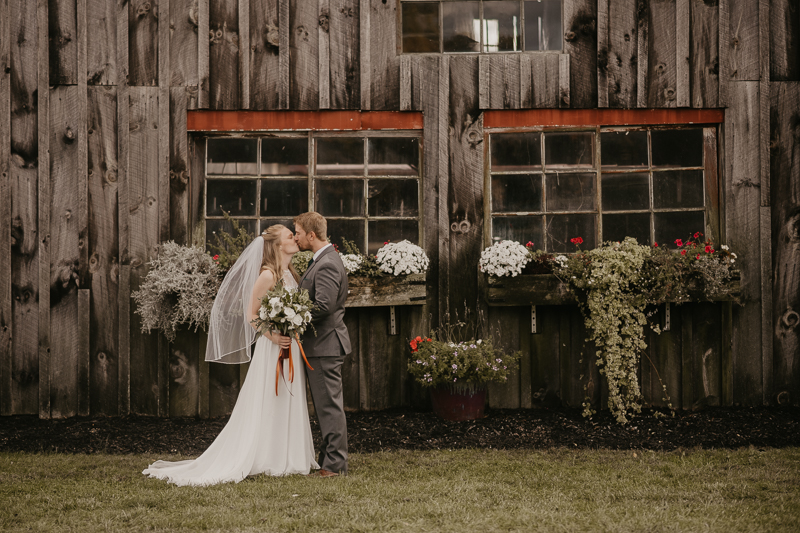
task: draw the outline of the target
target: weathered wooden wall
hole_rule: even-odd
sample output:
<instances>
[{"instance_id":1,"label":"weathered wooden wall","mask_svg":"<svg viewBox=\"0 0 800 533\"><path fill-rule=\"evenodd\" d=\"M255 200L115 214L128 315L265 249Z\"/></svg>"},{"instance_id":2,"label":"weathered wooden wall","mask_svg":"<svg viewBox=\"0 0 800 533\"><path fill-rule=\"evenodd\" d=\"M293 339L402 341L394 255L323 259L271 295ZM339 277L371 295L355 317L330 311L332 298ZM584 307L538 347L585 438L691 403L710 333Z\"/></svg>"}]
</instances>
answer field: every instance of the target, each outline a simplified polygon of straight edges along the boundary
<instances>
[{"instance_id":1,"label":"weathered wooden wall","mask_svg":"<svg viewBox=\"0 0 800 533\"><path fill-rule=\"evenodd\" d=\"M186 132L186 111L194 109L269 110L418 110L424 112L424 246L432 260L425 306L398 308L399 335L388 335L388 310L348 310L347 321L355 348L344 368L346 405L352 410L426 404L426 395L407 378L405 341L447 316L479 305L477 262L483 236L483 109L725 107L726 119L720 130L721 235L739 253L745 305L695 304L672 310L672 331L650 339L649 363L642 366L642 385L648 403L662 404L659 377L667 384L673 404L687 408L719 404L800 403L800 255L800 8L795 0L564 0L564 50L560 53L417 55L398 54L398 0L0 0L0 197L0 344L0 414L36 414L53 417L93 414L218 415L230 412L246 369L202 363L203 337L185 332L171 345L157 334L141 335L129 294L138 287L160 242L170 238L186 243L202 209L202 143ZM523 349L522 367L507 385L491 387L490 402L495 407L580 406L586 390L592 402L602 404L603 388L576 308L551 306L538 308L539 334L530 334L530 308L487 308L488 320L509 349Z\"/></svg>"}]
</instances>

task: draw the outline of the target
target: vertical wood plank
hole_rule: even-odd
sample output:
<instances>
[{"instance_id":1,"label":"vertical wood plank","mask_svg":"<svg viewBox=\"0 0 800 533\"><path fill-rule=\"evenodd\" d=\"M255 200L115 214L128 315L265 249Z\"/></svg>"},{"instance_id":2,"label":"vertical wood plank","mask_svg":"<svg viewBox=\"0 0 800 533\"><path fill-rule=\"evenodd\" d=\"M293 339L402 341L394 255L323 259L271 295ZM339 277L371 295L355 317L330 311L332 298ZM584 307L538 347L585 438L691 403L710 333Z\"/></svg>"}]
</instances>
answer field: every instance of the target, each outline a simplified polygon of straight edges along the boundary
<instances>
[{"instance_id":1,"label":"vertical wood plank","mask_svg":"<svg viewBox=\"0 0 800 533\"><path fill-rule=\"evenodd\" d=\"M0 235L4 235L0 242L0 257L6 258L0 264L0 416L10 415L12 411L12 335L13 327L11 253L12 249L12 212L10 199L12 198L11 174L10 170L11 150L11 47L10 31L11 9L9 0L0 0L0 197L8 200L0 204Z\"/></svg>"},{"instance_id":2,"label":"vertical wood plank","mask_svg":"<svg viewBox=\"0 0 800 533\"><path fill-rule=\"evenodd\" d=\"M400 2L396 0L369 0L369 33L370 43L369 47L370 79L370 109L375 110L397 110L400 105L400 65L403 56L398 53L398 32L394 31L398 24L397 11Z\"/></svg>"},{"instance_id":3,"label":"vertical wood plank","mask_svg":"<svg viewBox=\"0 0 800 533\"><path fill-rule=\"evenodd\" d=\"M200 354L200 335L188 329L183 329L177 332L175 342L170 344L169 370L169 417L190 416L198 416L199 412L200 377L199 366L204 353Z\"/></svg>"},{"instance_id":4,"label":"vertical wood plank","mask_svg":"<svg viewBox=\"0 0 800 533\"><path fill-rule=\"evenodd\" d=\"M710 108L718 106L719 96L719 23L719 4L708 4L702 0L691 0L691 41L690 60L691 70L690 75L691 107L698 108Z\"/></svg>"},{"instance_id":5,"label":"vertical wood plank","mask_svg":"<svg viewBox=\"0 0 800 533\"><path fill-rule=\"evenodd\" d=\"M207 334L202 332L199 336L199 344L197 358L198 374L198 416L201 418L209 418L210 414L209 407L209 378L210 364L205 361L205 354L207 346Z\"/></svg>"},{"instance_id":6,"label":"vertical wood plank","mask_svg":"<svg viewBox=\"0 0 800 533\"><path fill-rule=\"evenodd\" d=\"M608 12L608 22L607 49L605 53L601 50L600 54L601 60L605 62L607 70L605 89L599 87L599 91L605 91L607 98L607 107L616 108L635 108L637 104L638 62L637 58L638 48L638 35L637 4L636 0L615 0L609 1Z\"/></svg>"},{"instance_id":7,"label":"vertical wood plank","mask_svg":"<svg viewBox=\"0 0 800 533\"><path fill-rule=\"evenodd\" d=\"M609 92L608 81L609 59L610 54L609 37L609 0L598 0L597 7L598 11L597 20L598 66L597 64L598 86L598 108L607 108Z\"/></svg>"},{"instance_id":8,"label":"vertical wood plank","mask_svg":"<svg viewBox=\"0 0 800 533\"><path fill-rule=\"evenodd\" d=\"M673 404L677 408L681 407L682 393L682 321L685 307L672 306L671 313L671 327L669 331L662 331L659 335L652 331L645 331L645 335L649 336L647 355L642 355L641 362L643 374L645 369L649 370L649 381L641 384L645 405L660 407L667 407L664 386Z\"/></svg>"},{"instance_id":9,"label":"vertical wood plank","mask_svg":"<svg viewBox=\"0 0 800 533\"><path fill-rule=\"evenodd\" d=\"M370 373L370 365L372 361L370 357L370 333L369 329L371 325L369 320L368 313L363 310L359 310L357 315L358 317L358 326L357 330L358 338L357 342L358 346L358 377L359 399L359 408L362 410L368 410L371 404Z\"/></svg>"},{"instance_id":10,"label":"vertical wood plank","mask_svg":"<svg viewBox=\"0 0 800 533\"><path fill-rule=\"evenodd\" d=\"M770 28L770 80L775 81L800 81L800 4L792 0L771 0L769 8Z\"/></svg>"},{"instance_id":11,"label":"vertical wood plank","mask_svg":"<svg viewBox=\"0 0 800 533\"><path fill-rule=\"evenodd\" d=\"M87 26L90 30L87 35L87 72L80 71L80 76L86 76L89 85L116 85L117 77L116 67L117 51L117 0L86 0L86 10Z\"/></svg>"},{"instance_id":12,"label":"vertical wood plank","mask_svg":"<svg viewBox=\"0 0 800 533\"><path fill-rule=\"evenodd\" d=\"M73 85L77 84L78 73L77 58L78 53L77 4L76 0L49 0L48 4L49 62L49 79L51 85Z\"/></svg>"},{"instance_id":13,"label":"vertical wood plank","mask_svg":"<svg viewBox=\"0 0 800 533\"><path fill-rule=\"evenodd\" d=\"M563 4L563 16L565 32L564 54L568 55L570 62L570 81L569 86L570 102L566 107L581 108L597 108L597 0L565 0Z\"/></svg>"},{"instance_id":14,"label":"vertical wood plank","mask_svg":"<svg viewBox=\"0 0 800 533\"><path fill-rule=\"evenodd\" d=\"M649 63L649 25L650 16L649 3L645 0L637 0L637 73L636 96L637 108L647 107L647 95Z\"/></svg>"},{"instance_id":15,"label":"vertical wood plank","mask_svg":"<svg viewBox=\"0 0 800 533\"><path fill-rule=\"evenodd\" d=\"M399 109L402 111L407 111L412 109L412 103L411 82L412 78L411 67L411 57L408 55L402 55L400 58L400 88Z\"/></svg>"},{"instance_id":16,"label":"vertical wood plank","mask_svg":"<svg viewBox=\"0 0 800 533\"><path fill-rule=\"evenodd\" d=\"M48 38L48 0L37 0L37 28L38 76L37 99L38 108L37 127L38 149L38 230L39 254L38 290L39 294L38 324L39 418L51 418L50 345L50 245L51 241L50 230L51 196L50 163L50 106Z\"/></svg>"},{"instance_id":17,"label":"vertical wood plank","mask_svg":"<svg viewBox=\"0 0 800 533\"><path fill-rule=\"evenodd\" d=\"M479 109L491 109L490 96L491 72L491 57L487 55L482 54L478 56L479 66Z\"/></svg>"},{"instance_id":18,"label":"vertical wood plank","mask_svg":"<svg viewBox=\"0 0 800 533\"><path fill-rule=\"evenodd\" d=\"M771 147L770 162L771 190L771 226L774 282L772 294L772 302L774 359L773 364L774 400L781 404L800 405L800 307L800 209L800 141L797 134L797 129L800 119L800 83L793 82L771 83L770 106Z\"/></svg>"},{"instance_id":19,"label":"vertical wood plank","mask_svg":"<svg viewBox=\"0 0 800 533\"><path fill-rule=\"evenodd\" d=\"M690 22L690 0L677 0L676 5L676 103L677 107L689 107L690 103L690 37L691 33Z\"/></svg>"},{"instance_id":20,"label":"vertical wood plank","mask_svg":"<svg viewBox=\"0 0 800 533\"><path fill-rule=\"evenodd\" d=\"M330 108L335 109L358 109L360 105L360 80L359 63L360 37L359 0L329 0L330 10L330 30L329 34L330 54L329 60L330 88ZM369 5L365 8L369 12Z\"/></svg>"},{"instance_id":21,"label":"vertical wood plank","mask_svg":"<svg viewBox=\"0 0 800 533\"><path fill-rule=\"evenodd\" d=\"M450 91L450 57L442 54L439 58L438 73L439 77L438 88L438 140L437 144L438 164L437 186L438 194L437 218L438 228L450 228L450 223L449 207L448 203L450 193L448 185L449 181L450 153L448 132ZM450 278L449 274L451 239L451 233L446 230L440 233L438 240L438 290L437 288L439 310L437 324L445 324L445 317L449 315L450 301Z\"/></svg>"},{"instance_id":22,"label":"vertical wood plank","mask_svg":"<svg viewBox=\"0 0 800 533\"><path fill-rule=\"evenodd\" d=\"M522 109L527 109L532 107L532 77L531 73L532 69L531 60L531 55L527 54L522 54L520 57L520 105Z\"/></svg>"},{"instance_id":23,"label":"vertical wood plank","mask_svg":"<svg viewBox=\"0 0 800 533\"><path fill-rule=\"evenodd\" d=\"M773 283L771 223L770 172L770 107L771 99L769 70L769 33L770 7L769 0L759 0L759 39L760 119L760 160L761 202L760 215L762 272L761 277L762 319L762 377L763 405L771 404L774 388L774 378L773 371L774 357L773 334L774 324L772 294Z\"/></svg>"},{"instance_id":24,"label":"vertical wood plank","mask_svg":"<svg viewBox=\"0 0 800 533\"><path fill-rule=\"evenodd\" d=\"M319 44L318 60L319 66L319 109L330 109L330 87L331 83L330 64L331 55L330 46L330 0L319 0L319 24L318 28Z\"/></svg>"},{"instance_id":25,"label":"vertical wood plank","mask_svg":"<svg viewBox=\"0 0 800 533\"><path fill-rule=\"evenodd\" d=\"M484 100L488 96L488 109L520 109L520 81L519 56L515 55L505 54L492 56L480 56L480 71L481 77L479 85L479 95L483 95ZM488 68L483 66L488 64ZM488 95L483 94L488 91Z\"/></svg>"},{"instance_id":26,"label":"vertical wood plank","mask_svg":"<svg viewBox=\"0 0 800 533\"><path fill-rule=\"evenodd\" d=\"M759 239L760 235L760 181L757 177L760 173L759 151L749 148L759 144L760 127L759 82L730 82L730 107L726 117L726 130L725 149L727 164L725 197L726 201L726 232L728 243L739 256L738 260L742 273L742 296L745 306L733 309L733 402L745 405L760 405L762 401L762 367L761 334L760 329L751 326L761 323L761 263Z\"/></svg>"},{"instance_id":27,"label":"vertical wood plank","mask_svg":"<svg viewBox=\"0 0 800 533\"><path fill-rule=\"evenodd\" d=\"M718 105L725 108L728 104L728 87L730 80L729 42L730 10L729 0L719 0L719 74L718 78L719 82L719 98Z\"/></svg>"},{"instance_id":28,"label":"vertical wood plank","mask_svg":"<svg viewBox=\"0 0 800 533\"><path fill-rule=\"evenodd\" d=\"M521 355L519 370L520 378L520 407L528 409L533 407L532 373L531 344L531 312L530 308L526 308L518 313L519 325L519 348Z\"/></svg>"},{"instance_id":29,"label":"vertical wood plank","mask_svg":"<svg viewBox=\"0 0 800 533\"><path fill-rule=\"evenodd\" d=\"M758 80L760 76L759 15L759 2L751 0L729 0L729 40L728 45L729 75L731 81Z\"/></svg>"},{"instance_id":30,"label":"vertical wood plank","mask_svg":"<svg viewBox=\"0 0 800 533\"><path fill-rule=\"evenodd\" d=\"M520 331L520 322L518 316L519 308L513 307L490 307L488 317L494 346L507 353L512 353L519 349ZM516 409L520 407L520 368L508 375L507 381L502 383L490 383L488 387L488 397L490 408L507 408Z\"/></svg>"},{"instance_id":31,"label":"vertical wood plank","mask_svg":"<svg viewBox=\"0 0 800 533\"><path fill-rule=\"evenodd\" d=\"M318 19L318 6L312 2L305 2L301 0L289 0L289 20L291 27L289 38L290 53L289 64L290 83L289 108L296 110L314 110L319 108L319 102L318 33L317 29Z\"/></svg>"},{"instance_id":32,"label":"vertical wood plank","mask_svg":"<svg viewBox=\"0 0 800 533\"><path fill-rule=\"evenodd\" d=\"M280 103L280 51L281 41L279 15L279 3L271 0L251 0L249 4L250 10L249 17L250 27L249 31L250 39L249 52L250 64L249 68L250 76L250 109L257 110L272 110L281 108Z\"/></svg>"},{"instance_id":33,"label":"vertical wood plank","mask_svg":"<svg viewBox=\"0 0 800 533\"><path fill-rule=\"evenodd\" d=\"M279 36L280 42L279 65L279 85L280 89L279 94L279 103L281 109L288 109L290 104L290 67L289 65L291 56L290 45L291 40L290 35L291 28L289 20L290 8L290 0L278 0L280 32Z\"/></svg>"},{"instance_id":34,"label":"vertical wood plank","mask_svg":"<svg viewBox=\"0 0 800 533\"><path fill-rule=\"evenodd\" d=\"M90 290L86 289L78 289L77 316L78 327L77 334L78 339L77 344L77 373L76 386L78 399L77 406L77 414L81 416L88 416L90 413L90 399L93 392L90 388L90 372L89 368L90 354Z\"/></svg>"},{"instance_id":35,"label":"vertical wood plank","mask_svg":"<svg viewBox=\"0 0 800 533\"><path fill-rule=\"evenodd\" d=\"M649 5L648 51L647 90L647 106L653 108L676 107L677 68L676 61L676 0L653 0Z\"/></svg>"},{"instance_id":36,"label":"vertical wood plank","mask_svg":"<svg viewBox=\"0 0 800 533\"><path fill-rule=\"evenodd\" d=\"M130 102L129 111L129 136L128 173L129 217L130 291L138 290L148 271L147 263L157 255L160 233L159 217L160 213L159 198L160 159L159 112L159 88L131 87L129 91ZM159 371L161 359L153 354L159 354L158 337L156 333L141 333L141 318L132 312L135 305L131 300L130 329L130 391L131 413L155 415L159 414Z\"/></svg>"},{"instance_id":37,"label":"vertical wood plank","mask_svg":"<svg viewBox=\"0 0 800 533\"><path fill-rule=\"evenodd\" d=\"M80 124L78 87L72 86L61 86L51 89L50 98L50 199L50 228L51 246L49 282L50 316L51 337L58 340L51 345L50 376L50 413L53 418L71 417L77 414L78 404L79 331L78 314L78 290L80 285L79 226L80 220L78 163L79 159L78 138L85 133Z\"/></svg>"},{"instance_id":38,"label":"vertical wood plank","mask_svg":"<svg viewBox=\"0 0 800 533\"><path fill-rule=\"evenodd\" d=\"M720 405L721 395L721 362L722 318L721 305L712 303L699 303L681 306L682 347L684 364L683 369L683 386L682 409L695 409ZM669 391L674 400L675 396Z\"/></svg>"},{"instance_id":39,"label":"vertical wood plank","mask_svg":"<svg viewBox=\"0 0 800 533\"><path fill-rule=\"evenodd\" d=\"M550 306L537 306L537 323L539 333L530 335L532 406L537 407L558 407L561 403L559 348L559 340L560 324L558 307Z\"/></svg>"},{"instance_id":40,"label":"vertical wood plank","mask_svg":"<svg viewBox=\"0 0 800 533\"><path fill-rule=\"evenodd\" d=\"M158 120L156 127L158 131L158 169L157 184L158 226L158 243L167 241L170 236L170 181L169 177L170 161L170 124L171 120L170 105L170 29L165 19L164 24L159 24L159 41ZM169 344L163 335L159 333L158 342L158 374L159 402L158 415L165 417L169 415L170 371L170 359ZM170 0L160 0L160 6L164 13L169 13Z\"/></svg>"},{"instance_id":41,"label":"vertical wood plank","mask_svg":"<svg viewBox=\"0 0 800 533\"><path fill-rule=\"evenodd\" d=\"M189 95L189 91L184 87L172 87L170 91L169 154L169 239L179 243L190 243L189 193L190 166L187 127L186 123Z\"/></svg>"},{"instance_id":42,"label":"vertical wood plank","mask_svg":"<svg viewBox=\"0 0 800 533\"><path fill-rule=\"evenodd\" d=\"M478 57L459 56L449 59L449 153L450 161L447 188L447 224L439 226L450 233L449 257L449 310L452 315L457 309L460 316L464 316L464 307L473 308L477 301L477 270L462 266L476 264L482 248L483 229L483 117L478 108Z\"/></svg>"},{"instance_id":43,"label":"vertical wood plank","mask_svg":"<svg viewBox=\"0 0 800 533\"><path fill-rule=\"evenodd\" d=\"M119 243L118 182L117 91L115 87L97 86L88 88L88 167L87 171L89 182L89 239L88 243L91 331L89 347L90 359L90 413L95 414L114 415L118 414L119 374L118 328L119 302Z\"/></svg>"},{"instance_id":44,"label":"vertical wood plank","mask_svg":"<svg viewBox=\"0 0 800 533\"><path fill-rule=\"evenodd\" d=\"M559 85L558 102L560 108L567 108L571 107L571 77L570 73L571 69L571 65L570 56L563 54L558 55L559 63Z\"/></svg>"},{"instance_id":45,"label":"vertical wood plank","mask_svg":"<svg viewBox=\"0 0 800 533\"><path fill-rule=\"evenodd\" d=\"M352 352L345 357L342 369L343 403L346 411L355 411L359 409L359 393L360 389L359 374L360 358L359 360L360 348L359 341L361 337L359 330L359 315L361 310L357 308L348 308L345 313L344 321L347 328L351 344Z\"/></svg>"},{"instance_id":46,"label":"vertical wood plank","mask_svg":"<svg viewBox=\"0 0 800 533\"><path fill-rule=\"evenodd\" d=\"M251 41L250 37L249 6L250 0L239 0L238 9L238 18L239 38L237 44L239 47L239 69L240 73L239 88L239 93L240 109L250 109L251 89L250 57L248 51L249 44Z\"/></svg>"},{"instance_id":47,"label":"vertical wood plank","mask_svg":"<svg viewBox=\"0 0 800 533\"><path fill-rule=\"evenodd\" d=\"M371 43L370 34L370 13L369 4L370 0L359 0L360 14L359 20L360 38L360 82L361 86L360 97L362 110L371 110L371 69L370 62L371 52L370 47Z\"/></svg>"},{"instance_id":48,"label":"vertical wood plank","mask_svg":"<svg viewBox=\"0 0 800 533\"><path fill-rule=\"evenodd\" d=\"M159 51L158 46L159 41L158 28L158 0L129 0L128 6L128 39L127 43L128 51L128 86L156 86L158 82ZM125 42L120 45L125 46Z\"/></svg>"},{"instance_id":49,"label":"vertical wood plank","mask_svg":"<svg viewBox=\"0 0 800 533\"><path fill-rule=\"evenodd\" d=\"M562 83L560 68L562 62L561 58L562 54L537 54L522 56L529 59L530 73L528 77L530 92L522 91L522 101L529 97L529 106L533 108L554 108L559 106L560 90ZM528 61L524 61L521 65L521 77L526 76L527 66ZM567 75L567 86L569 79Z\"/></svg>"},{"instance_id":50,"label":"vertical wood plank","mask_svg":"<svg viewBox=\"0 0 800 533\"><path fill-rule=\"evenodd\" d=\"M198 81L199 85L198 104L198 109L208 109L210 99L209 90L210 32L209 7L209 0L198 0Z\"/></svg>"},{"instance_id":51,"label":"vertical wood plank","mask_svg":"<svg viewBox=\"0 0 800 533\"><path fill-rule=\"evenodd\" d=\"M78 292L78 349L77 358L78 368L77 373L78 415L88 416L90 407L89 377L90 371L90 297L89 290L80 288L89 286L89 234L89 198L87 125L88 121L88 91L86 74L88 70L87 15L87 0L77 0L77 32L78 42L77 66L79 74L77 81L77 109L78 127L80 134L77 138L77 163L76 167L78 204Z\"/></svg>"},{"instance_id":52,"label":"vertical wood plank","mask_svg":"<svg viewBox=\"0 0 800 533\"><path fill-rule=\"evenodd\" d=\"M198 55L199 51L198 42L199 23L198 16L198 0L170 0L169 9L169 19L170 39L169 44L170 72L169 85L173 87L182 86L197 86L199 82L198 77Z\"/></svg>"},{"instance_id":53,"label":"vertical wood plank","mask_svg":"<svg viewBox=\"0 0 800 533\"><path fill-rule=\"evenodd\" d=\"M130 281L131 276L129 230L129 196L128 175L130 126L129 115L130 104L128 82L128 45L129 12L125 3L120 3L117 20L117 111L118 181L119 271L118 318L119 322L118 335L119 358L118 363L118 415L130 414Z\"/></svg>"},{"instance_id":54,"label":"vertical wood plank","mask_svg":"<svg viewBox=\"0 0 800 533\"><path fill-rule=\"evenodd\" d=\"M236 0L209 0L209 105L210 109L229 110L237 109L240 103L239 94L240 80L239 73L239 33L238 4Z\"/></svg>"}]
</instances>

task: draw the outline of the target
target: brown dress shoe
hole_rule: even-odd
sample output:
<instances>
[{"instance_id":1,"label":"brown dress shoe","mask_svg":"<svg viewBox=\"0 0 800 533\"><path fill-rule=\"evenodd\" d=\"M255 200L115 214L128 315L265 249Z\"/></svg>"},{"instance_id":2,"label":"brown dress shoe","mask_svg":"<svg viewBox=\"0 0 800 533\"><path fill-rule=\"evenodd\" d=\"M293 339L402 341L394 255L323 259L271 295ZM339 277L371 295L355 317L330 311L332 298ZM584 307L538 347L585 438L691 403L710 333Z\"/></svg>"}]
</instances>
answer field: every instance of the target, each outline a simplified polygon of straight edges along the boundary
<instances>
[{"instance_id":1,"label":"brown dress shoe","mask_svg":"<svg viewBox=\"0 0 800 533\"><path fill-rule=\"evenodd\" d=\"M338 476L339 474L335 472L329 471L324 469L320 469L317 474L321 477L329 477Z\"/></svg>"}]
</instances>

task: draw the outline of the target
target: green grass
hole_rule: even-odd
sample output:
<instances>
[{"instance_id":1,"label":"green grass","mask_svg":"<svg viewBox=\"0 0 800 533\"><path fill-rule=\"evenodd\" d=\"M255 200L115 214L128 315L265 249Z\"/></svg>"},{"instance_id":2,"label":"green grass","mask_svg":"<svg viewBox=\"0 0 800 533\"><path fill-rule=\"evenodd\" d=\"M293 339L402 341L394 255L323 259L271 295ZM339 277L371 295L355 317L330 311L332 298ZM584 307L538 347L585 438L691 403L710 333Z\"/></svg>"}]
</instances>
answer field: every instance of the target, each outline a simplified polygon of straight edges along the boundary
<instances>
[{"instance_id":1,"label":"green grass","mask_svg":"<svg viewBox=\"0 0 800 533\"><path fill-rule=\"evenodd\" d=\"M0 463L0 531L249 531L667 531L795 531L800 529L800 448L775 450L725 450L660 453L571 450L527 451L474 450L361 454L351 456L349 477L323 479L318 477L250 478L240 483L203 488L177 487L138 473L156 456L128 456L1 453Z\"/></svg>"}]
</instances>

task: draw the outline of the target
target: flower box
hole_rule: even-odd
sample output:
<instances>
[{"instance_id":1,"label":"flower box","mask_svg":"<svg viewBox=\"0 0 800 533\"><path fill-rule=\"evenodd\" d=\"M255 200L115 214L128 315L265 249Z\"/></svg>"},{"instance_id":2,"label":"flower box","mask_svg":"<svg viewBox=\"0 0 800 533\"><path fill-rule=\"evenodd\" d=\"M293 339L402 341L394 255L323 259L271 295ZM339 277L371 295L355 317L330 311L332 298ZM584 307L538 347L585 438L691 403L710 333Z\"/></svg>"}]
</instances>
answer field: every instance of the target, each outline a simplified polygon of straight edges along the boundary
<instances>
[{"instance_id":1,"label":"flower box","mask_svg":"<svg viewBox=\"0 0 800 533\"><path fill-rule=\"evenodd\" d=\"M403 276L390 276L374 277L348 276L348 296L345 306L350 307L404 306L411 305L422 305L426 303L426 274L412 274Z\"/></svg>"},{"instance_id":2,"label":"flower box","mask_svg":"<svg viewBox=\"0 0 800 533\"><path fill-rule=\"evenodd\" d=\"M563 283L554 274L524 274L513 277L495 277L479 272L479 282L482 293L488 305L494 306L564 305L577 304L577 300L567 284ZM728 283L729 292L715 296L707 299L700 288L690 285L687 289L693 301L736 301L741 294L741 281L739 272L736 272L733 279Z\"/></svg>"}]
</instances>

